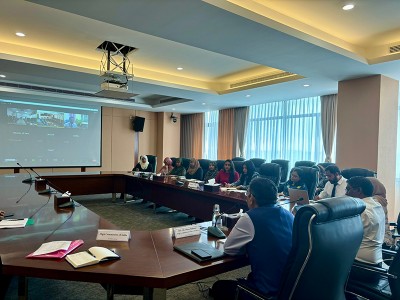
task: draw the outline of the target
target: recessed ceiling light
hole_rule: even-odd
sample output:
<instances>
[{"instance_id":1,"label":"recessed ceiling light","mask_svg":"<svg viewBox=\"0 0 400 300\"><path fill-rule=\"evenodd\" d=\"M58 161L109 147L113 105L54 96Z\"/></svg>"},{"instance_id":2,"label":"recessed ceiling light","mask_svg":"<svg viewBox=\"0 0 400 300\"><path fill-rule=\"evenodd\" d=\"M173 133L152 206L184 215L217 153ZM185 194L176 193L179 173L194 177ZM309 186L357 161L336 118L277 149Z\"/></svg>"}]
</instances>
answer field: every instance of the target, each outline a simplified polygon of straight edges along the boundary
<instances>
[{"instance_id":1,"label":"recessed ceiling light","mask_svg":"<svg viewBox=\"0 0 400 300\"><path fill-rule=\"evenodd\" d=\"M205 101L204 103L203 101L202 105L206 105Z\"/></svg>"},{"instance_id":2,"label":"recessed ceiling light","mask_svg":"<svg viewBox=\"0 0 400 300\"><path fill-rule=\"evenodd\" d=\"M305 87L309 87L311 85L307 84L302 85Z\"/></svg>"},{"instance_id":3,"label":"recessed ceiling light","mask_svg":"<svg viewBox=\"0 0 400 300\"><path fill-rule=\"evenodd\" d=\"M183 71L183 67L177 67L177 70L181 71L182 69Z\"/></svg>"},{"instance_id":4,"label":"recessed ceiling light","mask_svg":"<svg viewBox=\"0 0 400 300\"><path fill-rule=\"evenodd\" d=\"M252 96L248 94L244 97L250 98L248 97L250 97Z\"/></svg>"},{"instance_id":5,"label":"recessed ceiling light","mask_svg":"<svg viewBox=\"0 0 400 300\"><path fill-rule=\"evenodd\" d=\"M16 35L20 37L25 37L26 35L24 33L20 32L16 32Z\"/></svg>"},{"instance_id":6,"label":"recessed ceiling light","mask_svg":"<svg viewBox=\"0 0 400 300\"><path fill-rule=\"evenodd\" d=\"M6 75L0 74L0 78L6 78Z\"/></svg>"},{"instance_id":7,"label":"recessed ceiling light","mask_svg":"<svg viewBox=\"0 0 400 300\"><path fill-rule=\"evenodd\" d=\"M350 3L349 3L345 5L341 8L346 11L349 10L353 9L355 6L354 4Z\"/></svg>"},{"instance_id":8,"label":"recessed ceiling light","mask_svg":"<svg viewBox=\"0 0 400 300\"><path fill-rule=\"evenodd\" d=\"M175 111L175 108L172 108L173 111Z\"/></svg>"}]
</instances>

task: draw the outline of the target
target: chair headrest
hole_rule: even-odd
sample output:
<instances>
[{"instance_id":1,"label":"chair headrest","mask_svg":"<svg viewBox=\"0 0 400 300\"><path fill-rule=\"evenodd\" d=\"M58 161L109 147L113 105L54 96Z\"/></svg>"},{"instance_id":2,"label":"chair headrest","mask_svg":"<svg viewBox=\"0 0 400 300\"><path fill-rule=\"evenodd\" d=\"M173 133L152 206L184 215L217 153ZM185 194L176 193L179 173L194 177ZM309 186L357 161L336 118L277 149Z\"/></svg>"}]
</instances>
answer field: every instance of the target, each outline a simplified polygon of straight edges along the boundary
<instances>
[{"instance_id":1,"label":"chair headrest","mask_svg":"<svg viewBox=\"0 0 400 300\"><path fill-rule=\"evenodd\" d=\"M324 199L320 200L315 203L301 207L296 215L296 217L307 211L312 211L316 216L315 222L318 223L351 217L361 214L365 209L366 205L361 199L345 196L341 196L343 197L339 197Z\"/></svg>"}]
</instances>

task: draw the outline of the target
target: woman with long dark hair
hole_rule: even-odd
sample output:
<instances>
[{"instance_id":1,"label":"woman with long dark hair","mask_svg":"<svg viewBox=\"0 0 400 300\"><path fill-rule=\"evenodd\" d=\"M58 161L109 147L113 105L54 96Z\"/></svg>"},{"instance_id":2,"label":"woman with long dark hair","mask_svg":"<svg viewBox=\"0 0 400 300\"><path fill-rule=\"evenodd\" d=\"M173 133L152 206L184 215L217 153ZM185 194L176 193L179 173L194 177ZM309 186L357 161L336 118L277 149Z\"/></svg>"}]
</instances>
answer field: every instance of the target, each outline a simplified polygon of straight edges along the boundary
<instances>
[{"instance_id":1,"label":"woman with long dark hair","mask_svg":"<svg viewBox=\"0 0 400 300\"><path fill-rule=\"evenodd\" d=\"M239 180L231 184L230 186L235 187L238 189L245 190L247 189L252 179L256 178L260 176L258 172L256 172L254 164L251 160L245 160L243 164L243 171L241 175Z\"/></svg>"},{"instance_id":2,"label":"woman with long dark hair","mask_svg":"<svg viewBox=\"0 0 400 300\"><path fill-rule=\"evenodd\" d=\"M223 169L220 170L215 179L217 180L214 182L222 184L224 186L235 182L239 180L239 176L238 172L235 171L235 168L232 160L227 159L229 160L225 160Z\"/></svg>"}]
</instances>

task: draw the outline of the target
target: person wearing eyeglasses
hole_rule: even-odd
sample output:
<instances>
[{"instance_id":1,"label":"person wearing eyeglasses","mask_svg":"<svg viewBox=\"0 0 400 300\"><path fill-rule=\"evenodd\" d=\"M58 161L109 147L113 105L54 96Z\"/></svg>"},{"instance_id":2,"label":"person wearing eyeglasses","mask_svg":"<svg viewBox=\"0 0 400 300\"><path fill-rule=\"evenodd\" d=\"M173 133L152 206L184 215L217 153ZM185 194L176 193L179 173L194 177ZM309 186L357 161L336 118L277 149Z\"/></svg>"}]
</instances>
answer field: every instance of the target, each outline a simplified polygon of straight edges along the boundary
<instances>
[{"instance_id":1,"label":"person wearing eyeglasses","mask_svg":"<svg viewBox=\"0 0 400 300\"><path fill-rule=\"evenodd\" d=\"M366 263L377 265L383 261L382 256L382 244L384 239L385 229L385 215L381 204L372 197L374 188L371 182L368 178L359 176L351 177L347 182L346 195L357 198L362 199L366 205L366 208L361 215L364 231L363 239L356 257L356 260Z\"/></svg>"},{"instance_id":2,"label":"person wearing eyeglasses","mask_svg":"<svg viewBox=\"0 0 400 300\"><path fill-rule=\"evenodd\" d=\"M227 238L225 243L224 252L229 255L242 255L247 254L251 267L251 272L247 278L249 285L259 292L272 296L276 295L281 281L281 277L289 255L292 245L292 230L294 217L290 212L277 204L277 187L272 181L266 178L259 177L252 180L249 186L246 199L249 209L238 221ZM237 281L233 280L220 280L214 283L210 293L215 299L235 299Z\"/></svg>"},{"instance_id":3,"label":"person wearing eyeglasses","mask_svg":"<svg viewBox=\"0 0 400 300\"><path fill-rule=\"evenodd\" d=\"M355 259L363 263L376 267L381 267L383 261L382 252L382 244L384 240L385 230L385 214L381 205L372 197L374 188L371 182L367 177L356 176L347 180L346 195L352 197L362 199L366 205L366 209L361 214L361 218L364 230L363 237L361 244ZM362 281L377 280L380 275L371 275L375 272L367 272L360 268L352 268L349 280L353 279ZM346 295L346 299L358 299L350 295Z\"/></svg>"},{"instance_id":4,"label":"person wearing eyeglasses","mask_svg":"<svg viewBox=\"0 0 400 300\"><path fill-rule=\"evenodd\" d=\"M224 165L224 166L217 174L216 179L215 177L215 182L218 183L222 184L222 186L225 186L233 183L238 181L239 179L239 174L235 169L233 162L234 161L227 159L229 160L225 160Z\"/></svg>"}]
</instances>

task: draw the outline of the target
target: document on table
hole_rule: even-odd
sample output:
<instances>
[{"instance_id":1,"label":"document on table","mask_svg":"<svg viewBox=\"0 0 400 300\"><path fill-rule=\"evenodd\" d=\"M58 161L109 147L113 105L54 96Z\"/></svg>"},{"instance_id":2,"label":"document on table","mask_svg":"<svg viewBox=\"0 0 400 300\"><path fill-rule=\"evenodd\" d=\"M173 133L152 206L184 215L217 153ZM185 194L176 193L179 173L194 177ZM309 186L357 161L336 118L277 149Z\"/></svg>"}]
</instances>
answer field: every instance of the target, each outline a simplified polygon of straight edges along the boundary
<instances>
[{"instance_id":1,"label":"document on table","mask_svg":"<svg viewBox=\"0 0 400 300\"><path fill-rule=\"evenodd\" d=\"M0 229L9 228L24 228L28 220L28 218L24 218L22 219L4 219L0 221Z\"/></svg>"},{"instance_id":2,"label":"document on table","mask_svg":"<svg viewBox=\"0 0 400 300\"><path fill-rule=\"evenodd\" d=\"M51 242L44 243L31 255L34 256L41 255L54 252L60 250L67 250L69 247L71 243L71 241L55 241Z\"/></svg>"}]
</instances>

